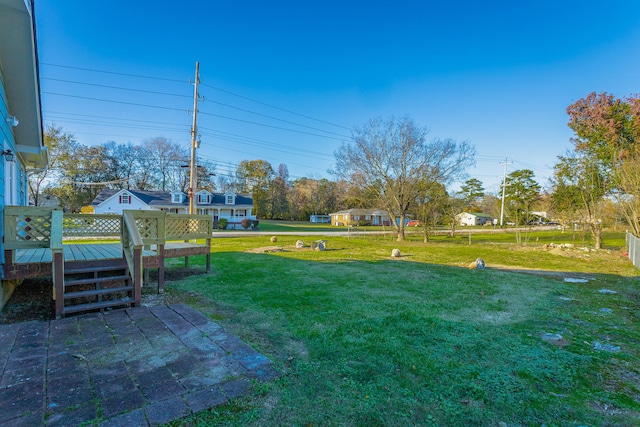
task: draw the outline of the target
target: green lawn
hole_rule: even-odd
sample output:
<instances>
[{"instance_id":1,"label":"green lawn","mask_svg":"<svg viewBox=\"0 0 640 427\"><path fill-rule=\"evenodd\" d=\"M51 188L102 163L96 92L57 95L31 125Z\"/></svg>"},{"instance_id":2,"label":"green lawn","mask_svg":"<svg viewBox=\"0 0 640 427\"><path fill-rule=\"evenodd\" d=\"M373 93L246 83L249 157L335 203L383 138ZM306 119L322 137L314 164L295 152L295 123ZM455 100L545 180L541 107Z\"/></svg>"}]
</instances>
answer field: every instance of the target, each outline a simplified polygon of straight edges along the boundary
<instances>
[{"instance_id":1,"label":"green lawn","mask_svg":"<svg viewBox=\"0 0 640 427\"><path fill-rule=\"evenodd\" d=\"M545 239L558 243L565 237L540 234L526 248L513 245L511 241L472 236L471 246L463 237L439 238L426 245L416 238L403 243L371 236L355 239L327 237L327 250L295 249L296 236L279 236L277 244L284 249L278 253L248 252L272 244L267 236L214 240L211 275L195 275L166 285L168 297L189 303L272 359L282 378L270 383L256 383L250 396L182 420L171 425L234 426L405 426L497 426L501 421L509 426L640 426L640 295L637 271L621 253L620 235L610 234L604 242L615 250L594 252L581 249L549 248ZM464 268L477 257L483 257L489 267L483 271ZM564 277L589 279L587 283L565 283ZM401 259L390 259L391 249L400 248ZM536 268L535 274L512 271ZM617 294L602 294L601 289L614 290ZM311 237L300 237L308 245Z\"/></svg>"}]
</instances>

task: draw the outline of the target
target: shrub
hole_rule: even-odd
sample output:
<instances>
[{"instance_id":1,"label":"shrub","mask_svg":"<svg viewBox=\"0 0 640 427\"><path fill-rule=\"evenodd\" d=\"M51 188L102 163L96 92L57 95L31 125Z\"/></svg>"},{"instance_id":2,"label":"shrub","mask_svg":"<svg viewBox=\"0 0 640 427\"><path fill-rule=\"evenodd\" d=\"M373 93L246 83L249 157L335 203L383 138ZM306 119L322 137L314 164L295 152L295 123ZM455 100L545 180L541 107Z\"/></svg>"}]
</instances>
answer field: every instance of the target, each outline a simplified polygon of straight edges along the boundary
<instances>
[{"instance_id":1,"label":"shrub","mask_svg":"<svg viewBox=\"0 0 640 427\"><path fill-rule=\"evenodd\" d=\"M222 230L226 229L226 228L228 224L228 220L223 218L220 218L218 221L217 228Z\"/></svg>"},{"instance_id":2,"label":"shrub","mask_svg":"<svg viewBox=\"0 0 640 427\"><path fill-rule=\"evenodd\" d=\"M243 218L241 221L241 225L245 230L250 228L252 225L253 221L247 218Z\"/></svg>"},{"instance_id":3,"label":"shrub","mask_svg":"<svg viewBox=\"0 0 640 427\"><path fill-rule=\"evenodd\" d=\"M257 220L253 220L252 223L252 228L257 229L258 229L259 221Z\"/></svg>"}]
</instances>

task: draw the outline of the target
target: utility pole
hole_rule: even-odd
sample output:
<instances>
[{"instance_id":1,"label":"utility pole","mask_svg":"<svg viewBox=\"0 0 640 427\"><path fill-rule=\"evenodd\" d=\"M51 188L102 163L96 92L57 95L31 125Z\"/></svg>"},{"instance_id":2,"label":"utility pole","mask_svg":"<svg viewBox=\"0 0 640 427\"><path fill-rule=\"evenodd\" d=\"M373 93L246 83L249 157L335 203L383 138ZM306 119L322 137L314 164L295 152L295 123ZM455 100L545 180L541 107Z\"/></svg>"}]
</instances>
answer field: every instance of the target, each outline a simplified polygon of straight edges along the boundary
<instances>
[{"instance_id":1,"label":"utility pole","mask_svg":"<svg viewBox=\"0 0 640 427\"><path fill-rule=\"evenodd\" d=\"M197 132L197 118L198 106L197 108L198 96L199 70L199 62L196 62L196 66L194 88L194 96L193 119L191 131L191 148L190 171L190 187L188 192L189 202L189 214L194 215L197 211L197 202L196 198L197 188L197 175L196 154Z\"/></svg>"},{"instance_id":2,"label":"utility pole","mask_svg":"<svg viewBox=\"0 0 640 427\"><path fill-rule=\"evenodd\" d=\"M503 163L498 163L501 165L505 164L504 165L504 174L502 188L502 197L501 210L500 223L500 227L504 226L503 225L504 213L505 199L506 183L507 169L507 165L511 164L513 162L508 162L508 158L505 158L505 162Z\"/></svg>"}]
</instances>

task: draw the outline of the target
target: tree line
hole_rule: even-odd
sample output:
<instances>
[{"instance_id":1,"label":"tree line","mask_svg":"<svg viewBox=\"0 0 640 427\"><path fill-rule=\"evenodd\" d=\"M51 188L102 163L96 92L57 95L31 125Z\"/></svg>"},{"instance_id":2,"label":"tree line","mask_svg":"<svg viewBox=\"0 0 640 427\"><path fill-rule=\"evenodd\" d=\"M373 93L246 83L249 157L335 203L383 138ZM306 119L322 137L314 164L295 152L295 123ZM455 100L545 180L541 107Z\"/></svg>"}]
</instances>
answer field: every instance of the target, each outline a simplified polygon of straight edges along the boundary
<instances>
[{"instance_id":1,"label":"tree line","mask_svg":"<svg viewBox=\"0 0 640 427\"><path fill-rule=\"evenodd\" d=\"M198 189L222 192L229 190L253 194L255 214L260 218L296 220L308 220L311 214L325 214L351 208L382 208L399 221L392 221L400 241L405 239L404 224L408 218L419 219L424 231L424 240L428 242L430 230L446 225L455 230L457 215L465 211L486 213L519 225L531 224L537 211L543 211L566 227L578 222L590 232L597 248L601 247L603 222L616 221L627 224L636 236L640 236L640 146L640 99L635 96L620 99L605 93L593 93L567 107L569 126L574 132L573 148L560 156L545 192L531 169L512 171L505 179L504 194L486 194L481 181L468 176L468 170L474 164L475 148L466 141L459 142L449 138L428 138L429 129L418 125L409 117L375 118L352 131L352 140L344 143L335 153L334 180L306 178L291 180L286 163L274 168L269 162L259 159L241 161L233 173L217 174L215 164L198 159ZM137 145L111 142L89 147L79 144L71 134L56 126L48 126L45 133L45 141L50 153L50 168L32 174L29 184L32 201L37 205L43 195L55 195L66 210L75 211L90 203L102 188L123 188L143 190L187 191L189 184L189 151L165 137L150 138ZM451 191L451 183L464 181L459 191Z\"/></svg>"}]
</instances>

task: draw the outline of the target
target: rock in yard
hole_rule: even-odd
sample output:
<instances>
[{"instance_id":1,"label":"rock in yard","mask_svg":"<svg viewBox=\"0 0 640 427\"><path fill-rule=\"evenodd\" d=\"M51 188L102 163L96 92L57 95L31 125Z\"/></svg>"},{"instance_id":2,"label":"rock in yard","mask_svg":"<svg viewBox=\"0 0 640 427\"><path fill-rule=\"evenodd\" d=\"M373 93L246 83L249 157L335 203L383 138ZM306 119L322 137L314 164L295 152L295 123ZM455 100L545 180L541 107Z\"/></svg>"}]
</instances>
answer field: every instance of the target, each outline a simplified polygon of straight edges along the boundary
<instances>
[{"instance_id":1,"label":"rock in yard","mask_svg":"<svg viewBox=\"0 0 640 427\"><path fill-rule=\"evenodd\" d=\"M392 250L391 257L393 258L397 258L401 257L401 254L399 249L395 248Z\"/></svg>"},{"instance_id":2,"label":"rock in yard","mask_svg":"<svg viewBox=\"0 0 640 427\"><path fill-rule=\"evenodd\" d=\"M588 279L566 277L565 279L564 277L564 282L571 283L588 283Z\"/></svg>"},{"instance_id":3,"label":"rock in yard","mask_svg":"<svg viewBox=\"0 0 640 427\"><path fill-rule=\"evenodd\" d=\"M272 236L270 240L272 242L277 242L277 236Z\"/></svg>"},{"instance_id":4,"label":"rock in yard","mask_svg":"<svg viewBox=\"0 0 640 427\"><path fill-rule=\"evenodd\" d=\"M552 342L557 342L562 340L563 339L562 335L558 334L547 333L543 333L541 338L545 341Z\"/></svg>"},{"instance_id":5,"label":"rock in yard","mask_svg":"<svg viewBox=\"0 0 640 427\"><path fill-rule=\"evenodd\" d=\"M620 350L620 346L615 346L607 343L601 344L600 342L596 341L594 344L594 349L599 350L611 352L619 352Z\"/></svg>"},{"instance_id":6,"label":"rock in yard","mask_svg":"<svg viewBox=\"0 0 640 427\"><path fill-rule=\"evenodd\" d=\"M604 294L612 295L617 294L617 292L609 289L601 289L600 288L599 293Z\"/></svg>"},{"instance_id":7,"label":"rock in yard","mask_svg":"<svg viewBox=\"0 0 640 427\"><path fill-rule=\"evenodd\" d=\"M485 267L485 263L483 259L479 258L478 258L468 266L470 267L468 268L475 269L484 269Z\"/></svg>"},{"instance_id":8,"label":"rock in yard","mask_svg":"<svg viewBox=\"0 0 640 427\"><path fill-rule=\"evenodd\" d=\"M324 251L326 248L326 242L322 240L320 240L312 242L311 246L313 250L322 251Z\"/></svg>"},{"instance_id":9,"label":"rock in yard","mask_svg":"<svg viewBox=\"0 0 640 427\"><path fill-rule=\"evenodd\" d=\"M304 248L304 244L303 241L299 240L296 243L296 247L297 249Z\"/></svg>"}]
</instances>

